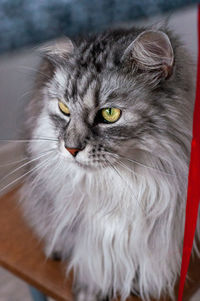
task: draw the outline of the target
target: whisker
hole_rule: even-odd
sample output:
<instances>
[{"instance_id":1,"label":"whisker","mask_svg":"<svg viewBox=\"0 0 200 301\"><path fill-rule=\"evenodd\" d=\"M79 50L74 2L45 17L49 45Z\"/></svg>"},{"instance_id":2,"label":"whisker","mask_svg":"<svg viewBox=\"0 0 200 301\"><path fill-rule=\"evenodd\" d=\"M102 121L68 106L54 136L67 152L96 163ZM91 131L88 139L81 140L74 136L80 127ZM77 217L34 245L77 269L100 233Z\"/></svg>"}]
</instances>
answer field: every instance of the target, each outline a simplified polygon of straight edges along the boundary
<instances>
[{"instance_id":1,"label":"whisker","mask_svg":"<svg viewBox=\"0 0 200 301\"><path fill-rule=\"evenodd\" d=\"M30 67L22 66L18 67L23 70L33 71L40 74L44 76L48 79L51 79L51 77L50 77L46 74L42 72L37 69Z\"/></svg>"},{"instance_id":2,"label":"whisker","mask_svg":"<svg viewBox=\"0 0 200 301\"><path fill-rule=\"evenodd\" d=\"M135 172L129 168L129 167L124 164L123 163L123 162L119 160L118 163L127 170L135 175L136 175L140 176L144 178L144 176L136 172Z\"/></svg>"},{"instance_id":3,"label":"whisker","mask_svg":"<svg viewBox=\"0 0 200 301\"><path fill-rule=\"evenodd\" d=\"M149 166L135 160L132 160L126 157L122 157L124 156L121 157L131 162L139 165L148 169L154 170L155 171L161 174L172 176L176 176L175 174L166 172L157 168L155 168L151 166Z\"/></svg>"},{"instance_id":4,"label":"whisker","mask_svg":"<svg viewBox=\"0 0 200 301\"><path fill-rule=\"evenodd\" d=\"M49 159L48 157L47 159L36 166L31 170L27 172L21 176L11 182L5 186L1 189L0 188L0 193L5 190L5 189L9 187L13 184L20 180L21 179L25 176L29 174L35 170L39 168L43 167L44 163L46 163Z\"/></svg>"},{"instance_id":5,"label":"whisker","mask_svg":"<svg viewBox=\"0 0 200 301\"><path fill-rule=\"evenodd\" d=\"M0 184L7 178L14 173L22 168L35 161L47 155L54 150L52 149L50 150L49 150L41 155L23 164L12 171L5 176L0 180Z\"/></svg>"},{"instance_id":6,"label":"whisker","mask_svg":"<svg viewBox=\"0 0 200 301\"><path fill-rule=\"evenodd\" d=\"M145 168L158 172L158 173L170 176L175 176L176 178L176 175L172 173L169 173L159 169L152 166L146 165L134 159L130 159L124 156L117 154L112 153L110 152L106 152L113 155L112 156L118 159L122 158L127 160L128 161L129 161Z\"/></svg>"},{"instance_id":7,"label":"whisker","mask_svg":"<svg viewBox=\"0 0 200 301\"><path fill-rule=\"evenodd\" d=\"M21 102L25 96L33 94L33 89L30 90L25 92L20 96L19 97L17 100L17 103Z\"/></svg>"},{"instance_id":8,"label":"whisker","mask_svg":"<svg viewBox=\"0 0 200 301\"><path fill-rule=\"evenodd\" d=\"M0 139L0 142L16 142L20 143L31 142L35 141L34 142L48 141L57 142L60 140L51 138L46 137L48 138L41 138L25 139Z\"/></svg>"},{"instance_id":9,"label":"whisker","mask_svg":"<svg viewBox=\"0 0 200 301\"><path fill-rule=\"evenodd\" d=\"M143 205L139 203L139 202L136 196L135 195L135 194L132 188L128 182L121 176L117 168L117 167L112 164L107 160L106 160L108 164L109 164L112 169L113 167L113 169L118 175L122 180L123 181L124 181L129 188L129 190L130 188L132 192L138 206L140 207L144 214L145 214L145 209Z\"/></svg>"},{"instance_id":10,"label":"whisker","mask_svg":"<svg viewBox=\"0 0 200 301\"><path fill-rule=\"evenodd\" d=\"M15 161L0 165L0 167L4 167L19 163L24 161L28 159L28 157L25 157L25 158Z\"/></svg>"},{"instance_id":11,"label":"whisker","mask_svg":"<svg viewBox=\"0 0 200 301\"><path fill-rule=\"evenodd\" d=\"M54 137L36 137L32 139L39 139L51 141L56 141L56 142L60 140L58 139L57 139Z\"/></svg>"}]
</instances>

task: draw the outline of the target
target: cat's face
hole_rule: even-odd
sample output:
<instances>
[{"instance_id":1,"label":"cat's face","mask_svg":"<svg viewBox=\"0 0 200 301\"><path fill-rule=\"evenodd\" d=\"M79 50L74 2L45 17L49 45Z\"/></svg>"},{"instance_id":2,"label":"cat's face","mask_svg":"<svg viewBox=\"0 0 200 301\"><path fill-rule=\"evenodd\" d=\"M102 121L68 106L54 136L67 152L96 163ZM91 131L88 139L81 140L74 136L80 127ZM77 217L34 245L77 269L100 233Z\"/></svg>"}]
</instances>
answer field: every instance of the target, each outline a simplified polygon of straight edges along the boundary
<instances>
[{"instance_id":1,"label":"cat's face","mask_svg":"<svg viewBox=\"0 0 200 301\"><path fill-rule=\"evenodd\" d=\"M170 85L166 83L171 75L174 62L173 50L167 35L162 32L146 31L137 36L131 44L128 36L125 47L119 50L120 38L116 43L109 41L96 40L91 44L84 44L75 49L71 43L63 49L48 51L48 55L53 57L55 65L52 77L46 84L44 90L44 100L43 113L49 121L53 134L58 141L58 148L59 152L74 163L84 167L103 167L110 166L121 159L136 159L141 150L146 151L155 151L165 139L171 121L169 117L170 111L170 98L174 88L169 89Z\"/></svg>"},{"instance_id":2,"label":"cat's face","mask_svg":"<svg viewBox=\"0 0 200 301\"><path fill-rule=\"evenodd\" d=\"M144 134L150 130L151 116L148 117L150 104L148 89L145 92L143 85L138 82L131 82L122 75L112 72L103 72L99 75L95 75L89 72L76 79L75 74L70 74L64 69L60 70L58 69L49 86L47 105L49 115L57 131L57 137L60 142L59 150L74 161L82 165L93 166L105 166L111 164L117 160L118 156L125 156L129 157L129 152L139 147L140 143L144 138ZM77 149L77 153L74 157L67 149ZM71 90L74 84L76 90L73 94ZM146 117L146 122L143 121Z\"/></svg>"}]
</instances>

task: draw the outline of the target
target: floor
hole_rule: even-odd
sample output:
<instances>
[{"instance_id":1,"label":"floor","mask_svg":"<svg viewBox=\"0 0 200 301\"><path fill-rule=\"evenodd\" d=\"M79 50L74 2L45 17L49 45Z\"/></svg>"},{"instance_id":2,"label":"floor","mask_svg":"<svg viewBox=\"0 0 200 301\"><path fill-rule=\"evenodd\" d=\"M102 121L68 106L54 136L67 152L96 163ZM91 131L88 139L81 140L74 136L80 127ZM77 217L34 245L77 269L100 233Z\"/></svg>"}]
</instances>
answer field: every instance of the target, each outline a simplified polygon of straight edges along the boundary
<instances>
[{"instance_id":1,"label":"floor","mask_svg":"<svg viewBox=\"0 0 200 301\"><path fill-rule=\"evenodd\" d=\"M0 268L0 301L32 301L27 284L23 281L20 279L16 277L6 270L2 268ZM47 299L50 301L54 301L53 299L49 298Z\"/></svg>"},{"instance_id":2,"label":"floor","mask_svg":"<svg viewBox=\"0 0 200 301\"><path fill-rule=\"evenodd\" d=\"M28 287L25 282L14 276L5 270L1 268L0 269L0 301L32 301L31 296L30 298Z\"/></svg>"}]
</instances>

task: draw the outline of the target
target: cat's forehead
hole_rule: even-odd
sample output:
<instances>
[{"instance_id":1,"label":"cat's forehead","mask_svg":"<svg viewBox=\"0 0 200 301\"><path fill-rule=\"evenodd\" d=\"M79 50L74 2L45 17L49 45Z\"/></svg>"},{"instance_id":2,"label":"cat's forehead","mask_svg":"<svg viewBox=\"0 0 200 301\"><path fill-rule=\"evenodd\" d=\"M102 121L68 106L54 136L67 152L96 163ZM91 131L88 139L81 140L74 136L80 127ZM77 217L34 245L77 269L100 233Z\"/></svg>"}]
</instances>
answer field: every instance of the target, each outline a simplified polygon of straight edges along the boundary
<instances>
[{"instance_id":1,"label":"cat's forehead","mask_svg":"<svg viewBox=\"0 0 200 301\"><path fill-rule=\"evenodd\" d=\"M84 103L87 104L89 107L93 105L96 91L97 91L98 87L98 83L97 79L88 72L85 72L82 76L78 76L76 70L75 71L70 73L66 68L62 67L56 69L55 75L52 81L52 86L54 90L54 93L58 93L59 97L66 100L67 101L76 102L81 100L83 104Z\"/></svg>"},{"instance_id":2,"label":"cat's forehead","mask_svg":"<svg viewBox=\"0 0 200 301\"><path fill-rule=\"evenodd\" d=\"M78 67L71 72L67 68L63 67L59 67L56 71L54 77L52 81L52 86L53 94L57 94L59 98L63 98L67 101L73 102L75 103L80 102L90 109L99 105L104 105L109 100L111 101L119 96L129 94L130 90L136 90L136 84L133 78L132 82L126 80L123 76L116 72L106 71L96 75L93 71L87 70L80 72Z\"/></svg>"}]
</instances>

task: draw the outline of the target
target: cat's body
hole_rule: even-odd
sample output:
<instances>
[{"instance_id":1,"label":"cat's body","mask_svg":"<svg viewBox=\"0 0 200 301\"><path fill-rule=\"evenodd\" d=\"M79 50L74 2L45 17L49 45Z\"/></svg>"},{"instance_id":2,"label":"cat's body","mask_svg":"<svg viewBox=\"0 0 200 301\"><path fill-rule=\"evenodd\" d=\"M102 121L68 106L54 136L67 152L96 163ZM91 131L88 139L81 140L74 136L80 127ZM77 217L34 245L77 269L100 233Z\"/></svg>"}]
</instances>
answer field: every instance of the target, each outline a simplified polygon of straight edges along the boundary
<instances>
[{"instance_id":1,"label":"cat's body","mask_svg":"<svg viewBox=\"0 0 200 301\"><path fill-rule=\"evenodd\" d=\"M132 292L138 292L144 299L150 296L157 298L162 294L171 294L180 269L182 244L184 229L184 218L190 146L193 103L194 97L193 93L191 61L179 41L169 33L169 38L164 32L132 28L128 30L109 31L101 35L80 42L75 46L68 40L45 50L46 57L40 67L34 95L29 107L27 125L31 140L27 146L27 153L32 161L29 174L22 189L23 204L27 218L39 236L45 240L47 256L59 251L64 259L68 258L69 266L74 269L75 274L76 300L101 300L105 297L120 294L123 300ZM115 123L105 123L100 115L102 108L120 108L121 116ZM66 104L70 110L70 116L66 116L59 110L58 100ZM79 150L74 157L70 151L71 147Z\"/></svg>"}]
</instances>

